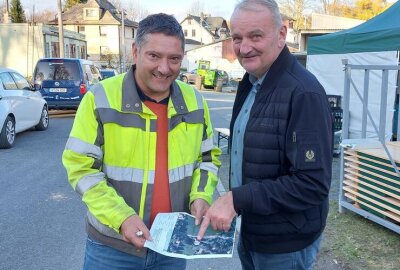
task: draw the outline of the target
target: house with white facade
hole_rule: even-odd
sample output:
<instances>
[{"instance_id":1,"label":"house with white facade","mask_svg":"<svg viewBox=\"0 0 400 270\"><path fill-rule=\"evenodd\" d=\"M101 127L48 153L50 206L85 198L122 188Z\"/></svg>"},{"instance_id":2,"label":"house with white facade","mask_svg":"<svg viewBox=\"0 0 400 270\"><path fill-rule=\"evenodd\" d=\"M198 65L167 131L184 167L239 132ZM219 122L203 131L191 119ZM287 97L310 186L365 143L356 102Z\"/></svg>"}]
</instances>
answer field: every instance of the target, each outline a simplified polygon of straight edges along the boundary
<instances>
[{"instance_id":1,"label":"house with white facade","mask_svg":"<svg viewBox=\"0 0 400 270\"><path fill-rule=\"evenodd\" d=\"M198 68L199 60L206 60L210 61L210 68L223 70L227 72L231 79L241 79L245 72L244 68L239 63L233 50L232 43L232 39L230 36L230 31L225 20L219 24L225 27L226 25L226 31L227 35L224 39L219 36L213 36L209 31L208 35L204 35L205 39L203 37L204 44L194 47L185 49L185 56L182 64L183 68L189 71ZM186 37L191 39L200 37L196 34L193 38L190 34L192 29L196 30L195 33L201 30L204 31L204 27L200 27L200 17L188 15L181 23L183 29ZM287 16L283 15L282 16L283 23L287 26L288 30L293 29L293 22L294 20ZM292 42L293 37L289 37L288 45L291 51L295 50L290 46L290 42ZM213 28L215 33L217 28Z\"/></svg>"},{"instance_id":2,"label":"house with white facade","mask_svg":"<svg viewBox=\"0 0 400 270\"><path fill-rule=\"evenodd\" d=\"M238 61L233 51L232 44L232 38L231 37L225 39L219 40L209 44L190 50L186 51L185 61L181 64L189 71L198 68L199 60L205 60L210 61L210 69L216 69L223 70L227 72L231 79L241 79L245 72L245 71Z\"/></svg>"},{"instance_id":3,"label":"house with white facade","mask_svg":"<svg viewBox=\"0 0 400 270\"><path fill-rule=\"evenodd\" d=\"M230 30L227 23L225 19L221 17L212 17L206 14L202 14L202 16L195 16L190 14L182 20L181 25L186 39L194 40L200 42L200 44L209 44L218 40L226 38L230 36Z\"/></svg>"},{"instance_id":4,"label":"house with white facade","mask_svg":"<svg viewBox=\"0 0 400 270\"><path fill-rule=\"evenodd\" d=\"M59 57L59 32L58 27L43 24L13 23L2 23L0 26L0 66L11 68L19 72L26 77L32 76L33 71L38 60L45 57ZM64 42L66 57L71 58L87 58L87 45L85 35L71 31L64 30Z\"/></svg>"},{"instance_id":5,"label":"house with white facade","mask_svg":"<svg viewBox=\"0 0 400 270\"><path fill-rule=\"evenodd\" d=\"M86 34L88 59L93 61L99 66L105 67L111 63L113 67L125 70L133 63L132 54L132 46L138 26L137 22L126 19L121 10L116 9L108 0L88 0L87 3L77 4L73 6L69 9L64 11L62 17L64 29ZM52 24L58 24L58 18L49 22Z\"/></svg>"}]
</instances>

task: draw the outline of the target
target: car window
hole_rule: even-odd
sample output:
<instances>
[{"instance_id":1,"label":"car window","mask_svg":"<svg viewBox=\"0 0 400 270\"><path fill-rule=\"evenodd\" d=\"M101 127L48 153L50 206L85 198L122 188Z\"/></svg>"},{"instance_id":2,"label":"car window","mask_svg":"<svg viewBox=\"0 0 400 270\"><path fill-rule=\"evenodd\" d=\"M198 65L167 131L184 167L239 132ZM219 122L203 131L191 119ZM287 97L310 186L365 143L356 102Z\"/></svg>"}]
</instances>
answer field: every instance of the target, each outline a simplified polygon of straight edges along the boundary
<instances>
[{"instance_id":1,"label":"car window","mask_svg":"<svg viewBox=\"0 0 400 270\"><path fill-rule=\"evenodd\" d=\"M11 72L12 77L13 77L16 84L18 88L19 89L23 90L27 90L31 89L29 82L21 75L13 72L12 74Z\"/></svg>"},{"instance_id":2,"label":"car window","mask_svg":"<svg viewBox=\"0 0 400 270\"><path fill-rule=\"evenodd\" d=\"M97 71L97 69L93 66L86 64L83 65L86 80L88 81L89 85L92 85L98 82L99 82L99 78L101 78L101 76Z\"/></svg>"},{"instance_id":3,"label":"car window","mask_svg":"<svg viewBox=\"0 0 400 270\"><path fill-rule=\"evenodd\" d=\"M13 90L17 89L17 86L12 77L10 73L6 72L2 72L4 73L0 73L0 80L2 83L5 90Z\"/></svg>"},{"instance_id":4,"label":"car window","mask_svg":"<svg viewBox=\"0 0 400 270\"><path fill-rule=\"evenodd\" d=\"M45 80L80 80L79 67L77 62L53 62L43 61L37 63L35 74L35 83L39 83Z\"/></svg>"}]
</instances>

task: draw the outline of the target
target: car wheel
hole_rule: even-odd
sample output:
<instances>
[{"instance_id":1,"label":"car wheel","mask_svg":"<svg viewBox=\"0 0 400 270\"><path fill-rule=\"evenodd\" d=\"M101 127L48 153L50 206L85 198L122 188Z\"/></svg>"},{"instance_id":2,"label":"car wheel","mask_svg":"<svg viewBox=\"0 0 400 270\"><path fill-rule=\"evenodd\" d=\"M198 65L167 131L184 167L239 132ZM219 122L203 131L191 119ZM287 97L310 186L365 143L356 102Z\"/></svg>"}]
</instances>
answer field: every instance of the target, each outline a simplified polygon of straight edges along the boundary
<instances>
[{"instance_id":1,"label":"car wheel","mask_svg":"<svg viewBox=\"0 0 400 270\"><path fill-rule=\"evenodd\" d=\"M188 81L187 77L182 77L182 81L186 83L188 83Z\"/></svg>"},{"instance_id":2,"label":"car wheel","mask_svg":"<svg viewBox=\"0 0 400 270\"><path fill-rule=\"evenodd\" d=\"M42 110L41 117L39 122L35 127L36 130L42 131L47 129L49 124L49 117L48 110L46 106L44 106Z\"/></svg>"},{"instance_id":3,"label":"car wheel","mask_svg":"<svg viewBox=\"0 0 400 270\"><path fill-rule=\"evenodd\" d=\"M0 137L0 148L3 149L10 148L13 146L15 138L16 133L15 132L15 122L13 118L9 116L8 116L5 121L4 125L1 130Z\"/></svg>"}]
</instances>

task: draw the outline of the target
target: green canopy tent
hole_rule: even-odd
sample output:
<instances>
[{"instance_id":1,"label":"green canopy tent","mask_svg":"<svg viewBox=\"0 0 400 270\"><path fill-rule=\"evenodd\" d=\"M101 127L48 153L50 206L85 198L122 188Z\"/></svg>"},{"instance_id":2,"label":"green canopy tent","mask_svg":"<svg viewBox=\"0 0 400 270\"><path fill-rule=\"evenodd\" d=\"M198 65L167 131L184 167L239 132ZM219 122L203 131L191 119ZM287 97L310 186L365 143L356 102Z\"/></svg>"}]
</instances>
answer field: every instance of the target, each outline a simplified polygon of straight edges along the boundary
<instances>
[{"instance_id":1,"label":"green canopy tent","mask_svg":"<svg viewBox=\"0 0 400 270\"><path fill-rule=\"evenodd\" d=\"M339 54L365 52L390 51L395 51L400 50L400 1L396 1L389 9L364 23L352 28L334 33L310 38L307 51L307 55L330 54Z\"/></svg>"},{"instance_id":2,"label":"green canopy tent","mask_svg":"<svg viewBox=\"0 0 400 270\"><path fill-rule=\"evenodd\" d=\"M330 34L310 38L308 42L307 55L307 69L311 71L318 79L324 87L327 93L331 95L339 95L343 96L344 86L344 76L342 59L347 59L349 64L358 65L398 65L399 61L400 39L400 1L396 1L392 6L382 13L358 26L345 30ZM379 114L382 78L382 72L378 71L371 71L369 79L369 94L368 107L376 123L379 123ZM388 97L394 97L388 99L386 106L386 133L388 139L392 134L392 127L394 100L396 99L396 88L398 77L398 71L389 71L389 80ZM362 103L355 93L351 91L350 104L350 137L357 138L361 130L362 116ZM352 70L352 80L362 94L364 82L364 70ZM367 123L367 137L377 137L370 122Z\"/></svg>"}]
</instances>

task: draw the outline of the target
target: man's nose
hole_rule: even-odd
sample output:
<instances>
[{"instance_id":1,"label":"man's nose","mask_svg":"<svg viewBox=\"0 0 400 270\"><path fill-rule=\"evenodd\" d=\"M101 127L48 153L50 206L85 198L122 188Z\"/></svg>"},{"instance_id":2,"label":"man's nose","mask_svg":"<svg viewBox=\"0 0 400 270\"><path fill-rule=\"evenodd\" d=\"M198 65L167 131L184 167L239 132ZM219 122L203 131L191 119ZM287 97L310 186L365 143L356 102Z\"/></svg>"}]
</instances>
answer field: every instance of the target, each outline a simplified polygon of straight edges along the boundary
<instances>
[{"instance_id":1,"label":"man's nose","mask_svg":"<svg viewBox=\"0 0 400 270\"><path fill-rule=\"evenodd\" d=\"M250 52L251 52L252 49L251 42L247 41L249 40L243 39L240 45L240 54L245 55L246 55Z\"/></svg>"},{"instance_id":2,"label":"man's nose","mask_svg":"<svg viewBox=\"0 0 400 270\"><path fill-rule=\"evenodd\" d=\"M170 70L168 60L167 58L162 58L159 62L158 67L158 71L163 74L167 74L169 71Z\"/></svg>"}]
</instances>

